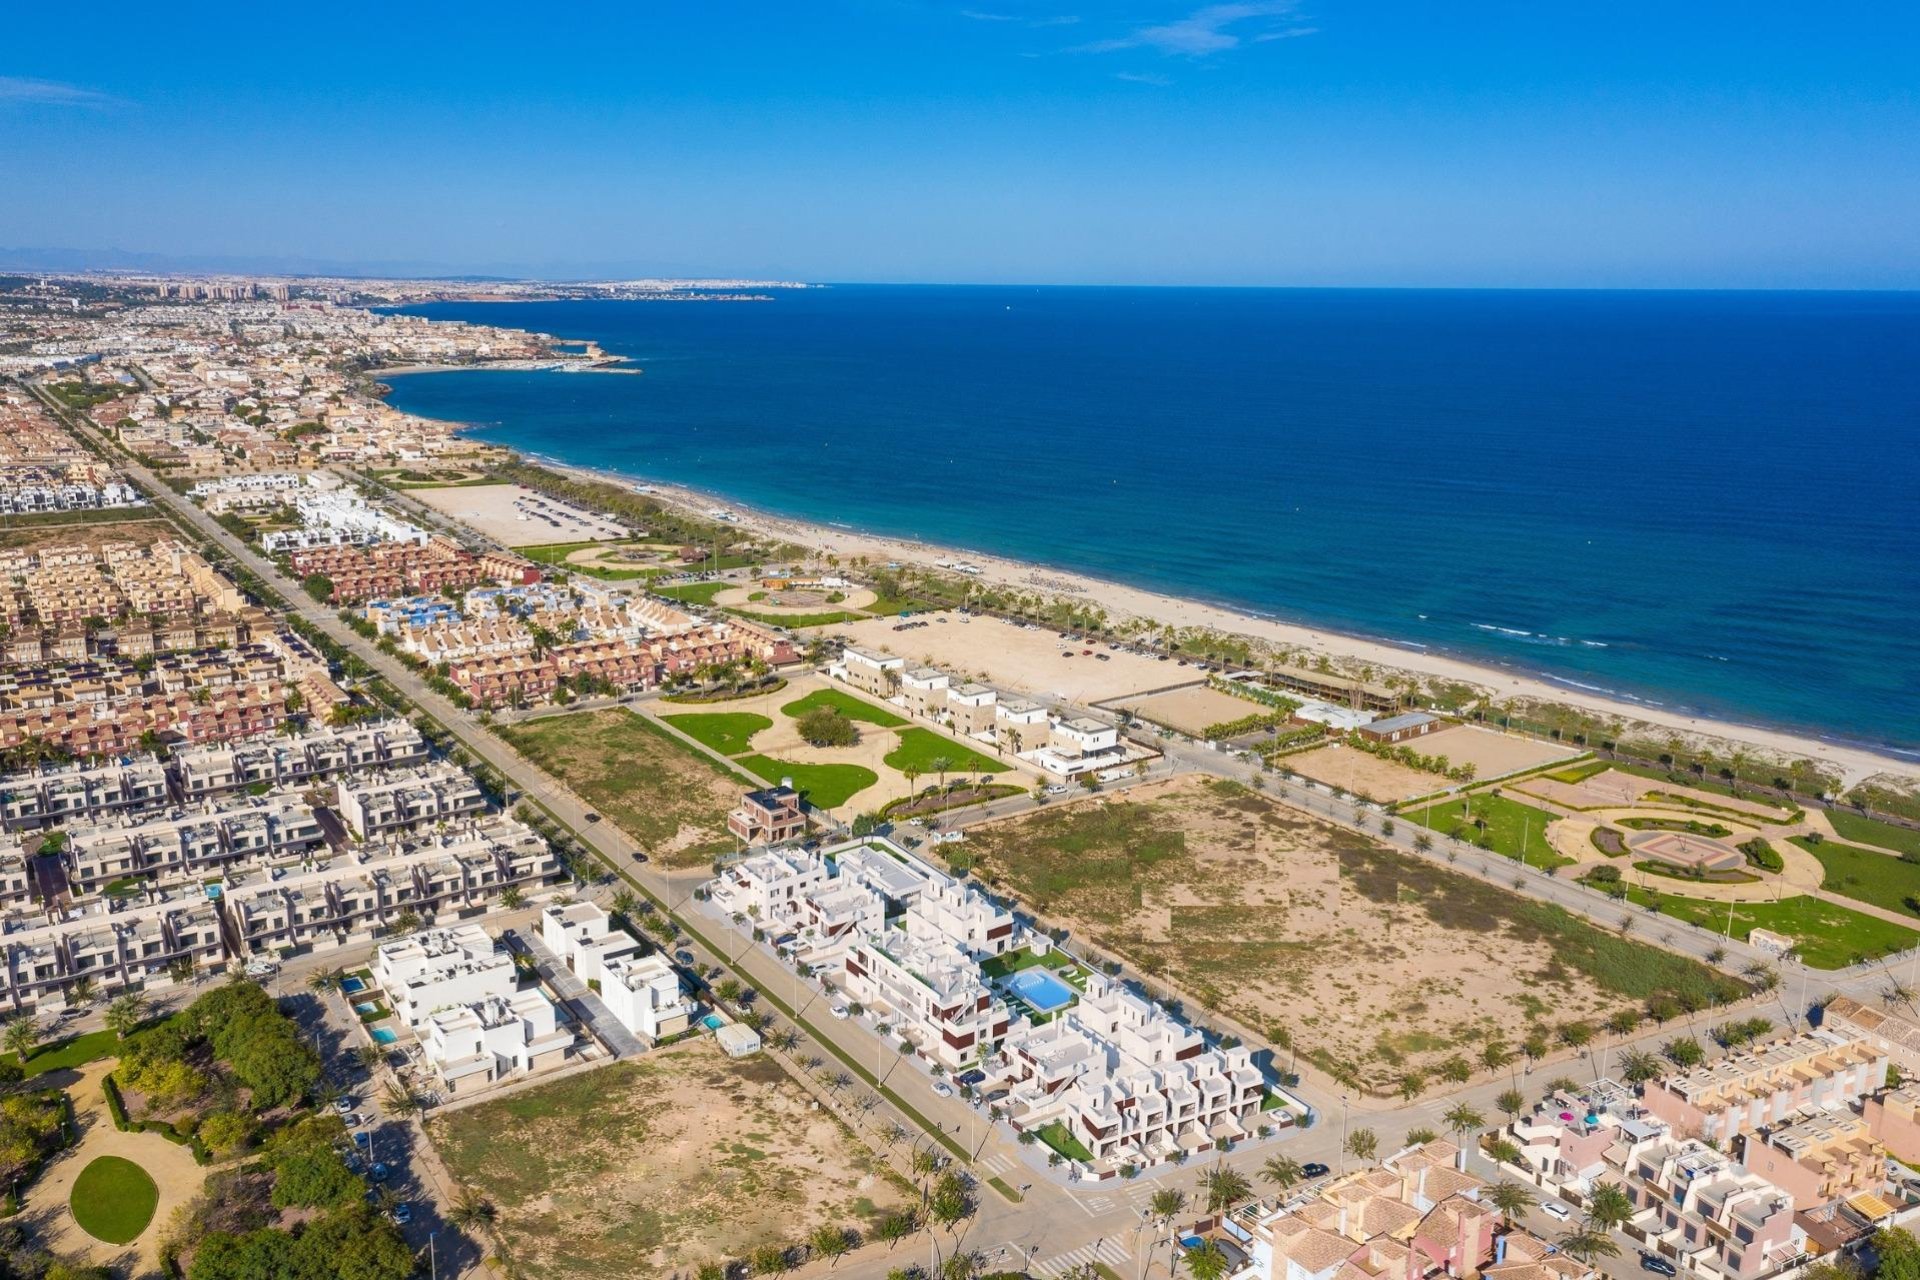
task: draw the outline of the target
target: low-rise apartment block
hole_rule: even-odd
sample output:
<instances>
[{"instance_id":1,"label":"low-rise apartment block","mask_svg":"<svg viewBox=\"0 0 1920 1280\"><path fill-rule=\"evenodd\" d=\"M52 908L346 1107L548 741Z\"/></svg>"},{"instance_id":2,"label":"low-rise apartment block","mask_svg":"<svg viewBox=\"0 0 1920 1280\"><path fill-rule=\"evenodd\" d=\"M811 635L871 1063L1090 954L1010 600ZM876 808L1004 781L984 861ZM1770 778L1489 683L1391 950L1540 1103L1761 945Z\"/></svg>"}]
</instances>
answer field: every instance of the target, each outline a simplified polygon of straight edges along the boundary
<instances>
[{"instance_id":1,"label":"low-rise apartment block","mask_svg":"<svg viewBox=\"0 0 1920 1280\"><path fill-rule=\"evenodd\" d=\"M688 1030L697 1005L684 994L678 975L666 957L624 931L614 928L608 914L591 901L566 905L549 905L541 914L540 939L582 981L594 986L606 1007L627 1030L653 1043Z\"/></svg>"},{"instance_id":2,"label":"low-rise apartment block","mask_svg":"<svg viewBox=\"0 0 1920 1280\"><path fill-rule=\"evenodd\" d=\"M451 764L437 763L380 775L340 777L335 784L335 807L353 834L363 839L384 833L414 830L438 823L449 823L485 810L486 796L471 776Z\"/></svg>"},{"instance_id":3,"label":"low-rise apartment block","mask_svg":"<svg viewBox=\"0 0 1920 1280\"><path fill-rule=\"evenodd\" d=\"M1669 1123L1680 1137L1697 1137L1726 1148L1742 1133L1790 1122L1801 1113L1850 1105L1880 1088L1886 1081L1888 1056L1867 1039L1820 1030L1766 1044L1646 1084L1642 1096L1647 1111Z\"/></svg>"},{"instance_id":4,"label":"low-rise apartment block","mask_svg":"<svg viewBox=\"0 0 1920 1280\"><path fill-rule=\"evenodd\" d=\"M740 803L727 817L728 831L746 845L767 845L783 843L801 838L807 830L807 820L802 808L799 793L785 785L745 792Z\"/></svg>"}]
</instances>

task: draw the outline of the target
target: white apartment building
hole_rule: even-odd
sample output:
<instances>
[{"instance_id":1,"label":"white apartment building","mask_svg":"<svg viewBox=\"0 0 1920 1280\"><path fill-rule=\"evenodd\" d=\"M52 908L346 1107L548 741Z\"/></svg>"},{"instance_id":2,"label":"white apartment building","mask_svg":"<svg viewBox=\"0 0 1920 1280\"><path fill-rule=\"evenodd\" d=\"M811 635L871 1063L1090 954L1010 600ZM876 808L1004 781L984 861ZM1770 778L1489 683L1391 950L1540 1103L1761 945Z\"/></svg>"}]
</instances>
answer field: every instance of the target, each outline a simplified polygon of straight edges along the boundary
<instances>
[{"instance_id":1,"label":"white apartment building","mask_svg":"<svg viewBox=\"0 0 1920 1280\"><path fill-rule=\"evenodd\" d=\"M711 898L727 915L747 917L765 927L797 921L802 904L808 895L825 887L831 875L821 855L797 849L773 848L727 867L710 885Z\"/></svg>"},{"instance_id":2,"label":"white apartment building","mask_svg":"<svg viewBox=\"0 0 1920 1280\"><path fill-rule=\"evenodd\" d=\"M315 729L299 736L259 741L176 748L169 766L180 797L193 802L234 790L258 786L287 787L353 770L409 768L427 763L429 752L425 740L411 721L396 718L336 729Z\"/></svg>"},{"instance_id":3,"label":"white apartment building","mask_svg":"<svg viewBox=\"0 0 1920 1280\"><path fill-rule=\"evenodd\" d=\"M0 826L7 830L37 829L49 825L98 820L113 813L149 811L166 805L169 798L165 767L152 757L137 757L129 761L113 761L98 765L70 765L11 774L0 780Z\"/></svg>"},{"instance_id":4,"label":"white apartment building","mask_svg":"<svg viewBox=\"0 0 1920 1280\"><path fill-rule=\"evenodd\" d=\"M945 673L933 667L919 667L903 671L900 682L899 699L910 713L928 718L942 718L945 714L948 694L952 679Z\"/></svg>"},{"instance_id":5,"label":"white apartment building","mask_svg":"<svg viewBox=\"0 0 1920 1280\"><path fill-rule=\"evenodd\" d=\"M976 961L962 946L943 938L882 928L865 933L843 956L846 993L894 1023L894 1030L930 1060L954 1071L980 1059L1008 1030L1009 1011L986 986Z\"/></svg>"},{"instance_id":6,"label":"white apartment building","mask_svg":"<svg viewBox=\"0 0 1920 1280\"><path fill-rule=\"evenodd\" d=\"M1024 751L1021 756L1060 778L1072 778L1113 768L1128 762L1129 754L1119 735L1117 727L1091 717L1073 717L1052 722L1047 740L1035 750Z\"/></svg>"},{"instance_id":7,"label":"white apartment building","mask_svg":"<svg viewBox=\"0 0 1920 1280\"><path fill-rule=\"evenodd\" d=\"M378 947L371 969L376 985L400 1020L417 1032L436 1010L514 994L518 986L517 969L512 959L480 925L471 923L427 930Z\"/></svg>"},{"instance_id":8,"label":"white apartment building","mask_svg":"<svg viewBox=\"0 0 1920 1280\"><path fill-rule=\"evenodd\" d=\"M829 675L883 699L891 699L894 695L893 682L902 678L906 667L905 659L850 646L842 650L841 660L829 666Z\"/></svg>"},{"instance_id":9,"label":"white apartment building","mask_svg":"<svg viewBox=\"0 0 1920 1280\"><path fill-rule=\"evenodd\" d=\"M355 835L364 838L383 833L410 830L437 823L450 822L485 810L486 799L478 784L464 771L445 762L374 777L342 777L335 782L336 808Z\"/></svg>"},{"instance_id":10,"label":"white apartment building","mask_svg":"<svg viewBox=\"0 0 1920 1280\"><path fill-rule=\"evenodd\" d=\"M490 996L431 1012L417 1032L423 1058L451 1097L471 1093L489 1084L559 1066L564 1062L574 1042L573 1032L559 1025L556 1008L540 989L530 989Z\"/></svg>"},{"instance_id":11,"label":"white apartment building","mask_svg":"<svg viewBox=\"0 0 1920 1280\"><path fill-rule=\"evenodd\" d=\"M208 804L144 819L127 817L117 821L70 829L69 841L61 855L71 889L82 894L98 891L117 881L198 877L232 863L299 856L324 844L324 831L310 806L296 796L282 795L229 800L225 805Z\"/></svg>"},{"instance_id":12,"label":"white apartment building","mask_svg":"<svg viewBox=\"0 0 1920 1280\"><path fill-rule=\"evenodd\" d=\"M267 533L261 537L262 546L272 554L330 546L368 546L392 542L411 542L424 546L431 538L426 530L391 515L355 495L344 492L300 492L293 504L302 522L300 528Z\"/></svg>"},{"instance_id":13,"label":"white apartment building","mask_svg":"<svg viewBox=\"0 0 1920 1280\"><path fill-rule=\"evenodd\" d=\"M201 892L184 888L130 905L98 901L48 912L9 911L0 921L0 1007L10 1012L63 1008L75 982L90 980L96 995L109 997L124 990L163 988L173 985L175 968L191 973L212 972L224 964L219 912Z\"/></svg>"}]
</instances>

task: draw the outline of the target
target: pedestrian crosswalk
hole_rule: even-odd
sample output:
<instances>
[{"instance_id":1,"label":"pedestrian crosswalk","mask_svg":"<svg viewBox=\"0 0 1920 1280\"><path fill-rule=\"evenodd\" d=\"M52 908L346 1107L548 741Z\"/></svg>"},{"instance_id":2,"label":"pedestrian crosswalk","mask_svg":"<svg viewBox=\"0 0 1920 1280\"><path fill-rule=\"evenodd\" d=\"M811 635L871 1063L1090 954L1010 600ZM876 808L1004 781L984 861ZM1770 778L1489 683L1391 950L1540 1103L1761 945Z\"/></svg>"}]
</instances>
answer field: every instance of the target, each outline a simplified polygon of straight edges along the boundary
<instances>
[{"instance_id":1,"label":"pedestrian crosswalk","mask_svg":"<svg viewBox=\"0 0 1920 1280\"><path fill-rule=\"evenodd\" d=\"M978 1163L991 1174L997 1175L1005 1173L1015 1168L1016 1163L1012 1157L999 1152L985 1154Z\"/></svg>"},{"instance_id":2,"label":"pedestrian crosswalk","mask_svg":"<svg viewBox=\"0 0 1920 1280\"><path fill-rule=\"evenodd\" d=\"M1054 1257L1036 1262L1032 1267L1033 1274L1051 1278L1064 1277L1098 1262L1117 1267L1126 1263L1130 1257L1128 1250L1118 1240L1102 1239Z\"/></svg>"}]
</instances>

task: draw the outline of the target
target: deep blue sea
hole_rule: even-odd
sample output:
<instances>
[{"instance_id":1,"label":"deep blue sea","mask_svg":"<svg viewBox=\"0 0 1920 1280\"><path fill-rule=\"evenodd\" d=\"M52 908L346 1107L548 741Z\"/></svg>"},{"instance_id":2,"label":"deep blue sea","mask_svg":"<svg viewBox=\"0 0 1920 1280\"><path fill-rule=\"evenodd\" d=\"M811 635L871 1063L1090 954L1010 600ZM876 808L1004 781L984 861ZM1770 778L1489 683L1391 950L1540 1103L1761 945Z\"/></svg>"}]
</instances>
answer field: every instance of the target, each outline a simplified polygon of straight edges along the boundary
<instances>
[{"instance_id":1,"label":"deep blue sea","mask_svg":"<svg viewBox=\"0 0 1920 1280\"><path fill-rule=\"evenodd\" d=\"M972 287L838 287L778 294L772 302L434 304L414 312L595 339L644 368L644 377L482 371L394 378L394 406L475 425L478 436L563 461L698 487L769 511L1036 561L1355 634L1440 649L1663 705L1860 741L1920 749L1920 294L1205 290Z\"/></svg>"}]
</instances>

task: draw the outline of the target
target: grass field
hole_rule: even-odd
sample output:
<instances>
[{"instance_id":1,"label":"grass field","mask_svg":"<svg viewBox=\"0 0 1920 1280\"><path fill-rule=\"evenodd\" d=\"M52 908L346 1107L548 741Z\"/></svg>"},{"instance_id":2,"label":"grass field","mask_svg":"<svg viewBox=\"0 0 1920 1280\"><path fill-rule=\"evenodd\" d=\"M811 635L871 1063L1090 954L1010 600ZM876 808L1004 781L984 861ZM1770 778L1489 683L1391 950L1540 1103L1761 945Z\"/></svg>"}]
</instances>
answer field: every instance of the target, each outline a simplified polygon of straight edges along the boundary
<instances>
[{"instance_id":1,"label":"grass field","mask_svg":"<svg viewBox=\"0 0 1920 1280\"><path fill-rule=\"evenodd\" d=\"M692 1276L702 1263L743 1260L756 1246L798 1246L820 1225L867 1231L875 1221L912 1203L912 1191L765 1056L730 1063L704 1038L636 1062L623 1062L430 1119L429 1133L456 1179L477 1189L500 1208L500 1231L526 1274L557 1280L601 1280L616 1276Z\"/></svg>"},{"instance_id":2,"label":"grass field","mask_svg":"<svg viewBox=\"0 0 1920 1280\"><path fill-rule=\"evenodd\" d=\"M757 754L737 758L739 764L771 783L787 777L809 803L819 808L836 809L843 805L854 795L878 782L878 774L864 766L844 763L809 763L785 761Z\"/></svg>"},{"instance_id":3,"label":"grass field","mask_svg":"<svg viewBox=\"0 0 1920 1280\"><path fill-rule=\"evenodd\" d=\"M1537 867L1569 865L1573 861L1557 852L1546 838L1546 829L1556 816L1546 811L1487 791L1473 793L1464 801L1458 797L1405 808L1400 816L1443 833ZM1476 823L1485 822L1484 832Z\"/></svg>"},{"instance_id":4,"label":"grass field","mask_svg":"<svg viewBox=\"0 0 1920 1280\"><path fill-rule=\"evenodd\" d=\"M78 1175L71 1192L70 1207L76 1221L90 1236L110 1244L127 1244L138 1238L151 1222L158 1202L158 1188L153 1178L140 1165L120 1157L104 1156L92 1160Z\"/></svg>"},{"instance_id":5,"label":"grass field","mask_svg":"<svg viewBox=\"0 0 1920 1280\"><path fill-rule=\"evenodd\" d=\"M772 720L754 713L731 713L688 713L662 716L664 720L686 735L724 755L733 756L750 751L753 735L772 726Z\"/></svg>"},{"instance_id":6,"label":"grass field","mask_svg":"<svg viewBox=\"0 0 1920 1280\"><path fill-rule=\"evenodd\" d=\"M935 763L943 759L947 762L946 773L955 774L1005 771L1009 766L926 729L915 726L904 729L899 733L899 746L884 757L885 764L897 770L915 769L922 775L936 775Z\"/></svg>"},{"instance_id":7,"label":"grass field","mask_svg":"<svg viewBox=\"0 0 1920 1280\"><path fill-rule=\"evenodd\" d=\"M1749 784L1736 792L1731 785L1715 777L1694 775L1691 771L1669 770L1622 761L1616 761L1611 764L1614 769L1652 780L1668 782L1694 790L1715 794L1779 810L1783 813L1790 811L1791 806L1776 794L1759 790Z\"/></svg>"},{"instance_id":8,"label":"grass field","mask_svg":"<svg viewBox=\"0 0 1920 1280\"><path fill-rule=\"evenodd\" d=\"M660 726L623 708L596 712L550 717L515 725L498 726L497 731L522 754L564 782L621 827L652 856L676 867L701 865L736 843L725 829L725 817L738 801L740 791L761 783L692 749Z\"/></svg>"},{"instance_id":9,"label":"grass field","mask_svg":"<svg viewBox=\"0 0 1920 1280\"><path fill-rule=\"evenodd\" d=\"M789 717L798 718L819 707L825 706L835 709L848 719L871 724L884 728L896 728L906 726L908 721L865 700L837 689L823 688L782 706L781 712Z\"/></svg>"},{"instance_id":10,"label":"grass field","mask_svg":"<svg viewBox=\"0 0 1920 1280\"><path fill-rule=\"evenodd\" d=\"M1835 809L1827 811L1827 816L1837 833L1844 839L1873 845L1903 853L1920 856L1920 830L1899 826L1847 811Z\"/></svg>"},{"instance_id":11,"label":"grass field","mask_svg":"<svg viewBox=\"0 0 1920 1280\"><path fill-rule=\"evenodd\" d=\"M1828 840L1816 844L1804 837L1791 837L1790 842L1816 856L1825 870L1823 889L1886 909L1920 917L1920 865L1906 862L1893 855Z\"/></svg>"},{"instance_id":12,"label":"grass field","mask_svg":"<svg viewBox=\"0 0 1920 1280\"><path fill-rule=\"evenodd\" d=\"M119 1039L113 1031L101 1030L46 1043L35 1051L24 1066L24 1075L29 1078L49 1071L74 1068L115 1054L118 1050ZM0 1056L0 1060L17 1061L16 1055L9 1053Z\"/></svg>"},{"instance_id":13,"label":"grass field","mask_svg":"<svg viewBox=\"0 0 1920 1280\"><path fill-rule=\"evenodd\" d=\"M761 613L740 609L730 609L729 612L752 621L777 628L796 629L834 625L863 620L868 614L843 610L801 614L779 614Z\"/></svg>"},{"instance_id":14,"label":"grass field","mask_svg":"<svg viewBox=\"0 0 1920 1280\"><path fill-rule=\"evenodd\" d=\"M1920 933L1880 919L1808 896L1795 896L1778 902L1735 903L1731 915L1733 937L1745 940L1754 927L1766 928L1796 939L1800 958L1811 969L1839 969L1867 959L1907 950L1920 941ZM1660 913L1717 932L1727 931L1729 919L1728 904L1688 898L1663 893L1657 898ZM1629 890L1629 900L1645 907L1649 895L1637 887Z\"/></svg>"},{"instance_id":15,"label":"grass field","mask_svg":"<svg viewBox=\"0 0 1920 1280\"><path fill-rule=\"evenodd\" d=\"M1566 768L1550 771L1541 776L1567 784L1576 784L1606 771L1613 766L1606 760L1589 760L1578 763Z\"/></svg>"},{"instance_id":16,"label":"grass field","mask_svg":"<svg viewBox=\"0 0 1920 1280\"><path fill-rule=\"evenodd\" d=\"M654 593L663 597L691 604L710 606L715 596L734 585L726 582L698 582L652 588Z\"/></svg>"}]
</instances>

